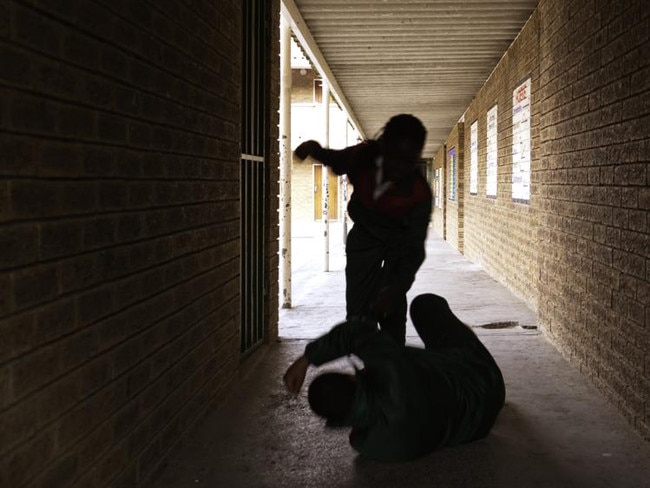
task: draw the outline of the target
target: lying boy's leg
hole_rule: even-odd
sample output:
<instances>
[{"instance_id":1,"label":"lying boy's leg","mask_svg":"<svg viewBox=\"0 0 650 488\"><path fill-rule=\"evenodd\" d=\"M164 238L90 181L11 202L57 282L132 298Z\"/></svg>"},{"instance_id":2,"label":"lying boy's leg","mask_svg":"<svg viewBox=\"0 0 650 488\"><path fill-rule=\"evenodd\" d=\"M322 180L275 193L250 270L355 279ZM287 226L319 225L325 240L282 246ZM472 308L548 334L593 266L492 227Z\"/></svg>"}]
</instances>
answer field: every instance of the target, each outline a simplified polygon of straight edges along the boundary
<instances>
[{"instance_id":1,"label":"lying boy's leg","mask_svg":"<svg viewBox=\"0 0 650 488\"><path fill-rule=\"evenodd\" d=\"M411 319L426 348L451 347L473 347L477 344L481 344L473 331L455 316L444 298L434 294L423 294L416 297L412 302L410 308Z\"/></svg>"},{"instance_id":2,"label":"lying boy's leg","mask_svg":"<svg viewBox=\"0 0 650 488\"><path fill-rule=\"evenodd\" d=\"M483 386L475 390L485 392L482 401L484 411L481 424L474 438L479 439L487 435L504 403L505 397L505 385L501 371L491 354L472 330L453 314L444 298L431 294L417 296L411 304L410 312L413 323L427 349L453 348L461 351L471 376L469 381Z\"/></svg>"}]
</instances>

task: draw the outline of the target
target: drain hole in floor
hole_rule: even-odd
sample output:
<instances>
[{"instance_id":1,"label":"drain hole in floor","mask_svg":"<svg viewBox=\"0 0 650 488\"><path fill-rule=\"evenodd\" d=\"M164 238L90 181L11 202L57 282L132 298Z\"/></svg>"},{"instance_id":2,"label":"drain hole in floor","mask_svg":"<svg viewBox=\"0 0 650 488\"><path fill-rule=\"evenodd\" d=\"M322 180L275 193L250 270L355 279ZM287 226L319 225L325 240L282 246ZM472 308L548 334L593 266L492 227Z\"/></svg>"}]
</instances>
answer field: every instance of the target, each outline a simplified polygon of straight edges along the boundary
<instances>
[{"instance_id":1,"label":"drain hole in floor","mask_svg":"<svg viewBox=\"0 0 650 488\"><path fill-rule=\"evenodd\" d=\"M489 329L500 329L518 327L519 323L515 321L505 321L503 322L495 322L481 325L480 328Z\"/></svg>"}]
</instances>

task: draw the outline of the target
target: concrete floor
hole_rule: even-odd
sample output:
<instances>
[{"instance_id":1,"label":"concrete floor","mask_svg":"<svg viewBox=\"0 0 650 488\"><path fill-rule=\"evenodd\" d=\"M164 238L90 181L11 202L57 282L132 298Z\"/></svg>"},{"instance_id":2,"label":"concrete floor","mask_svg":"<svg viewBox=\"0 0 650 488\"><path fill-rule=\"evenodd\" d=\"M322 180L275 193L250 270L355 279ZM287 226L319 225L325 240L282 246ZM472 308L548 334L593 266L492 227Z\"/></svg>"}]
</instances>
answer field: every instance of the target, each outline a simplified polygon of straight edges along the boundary
<instances>
[{"instance_id":1,"label":"concrete floor","mask_svg":"<svg viewBox=\"0 0 650 488\"><path fill-rule=\"evenodd\" d=\"M490 435L479 442L438 451L415 461L398 464L382 464L362 459L349 447L346 430L325 430L321 421L310 413L304 392L295 399L285 392L280 378L289 363L303 351L308 339L314 339L344 317L344 255L339 231L332 228L329 272L322 272L322 255L313 256L320 246L309 229L293 235L293 308L280 311L280 342L263 348L243 364L240 381L221 405L206 416L165 467L154 484L156 488L217 487L321 487L558 488L650 488L650 444L642 440L596 389L546 341L536 327L535 312L431 232L427 257L409 296L428 291L445 296L458 316L474 329L502 367L507 389L506 405ZM409 323L407 343L421 344Z\"/></svg>"}]
</instances>

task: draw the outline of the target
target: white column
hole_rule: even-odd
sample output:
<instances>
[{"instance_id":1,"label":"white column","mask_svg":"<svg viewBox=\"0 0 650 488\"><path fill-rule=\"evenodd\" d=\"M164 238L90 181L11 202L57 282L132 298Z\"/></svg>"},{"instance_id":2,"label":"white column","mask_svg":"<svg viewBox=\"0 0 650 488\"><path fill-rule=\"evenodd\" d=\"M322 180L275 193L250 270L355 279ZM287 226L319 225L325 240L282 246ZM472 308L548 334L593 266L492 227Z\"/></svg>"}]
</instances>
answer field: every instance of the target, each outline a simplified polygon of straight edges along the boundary
<instances>
[{"instance_id":1,"label":"white column","mask_svg":"<svg viewBox=\"0 0 650 488\"><path fill-rule=\"evenodd\" d=\"M342 228L342 240L344 247L346 243L348 229L347 222L347 208L348 186L348 180L347 175L343 175L340 180L341 180L341 194L339 208L339 215L341 216ZM345 136L346 146L350 146L349 141L350 137L349 130L350 125L346 119L345 128Z\"/></svg>"},{"instance_id":2,"label":"white column","mask_svg":"<svg viewBox=\"0 0 650 488\"><path fill-rule=\"evenodd\" d=\"M329 168L323 164L322 173L322 216L323 238L323 271L329 271ZM329 140L330 92L329 86L324 78L322 84L323 134L323 147L329 147Z\"/></svg>"},{"instance_id":3,"label":"white column","mask_svg":"<svg viewBox=\"0 0 650 488\"><path fill-rule=\"evenodd\" d=\"M341 215L342 227L342 242L344 246L346 243L347 235L348 231L347 212L348 186L348 179L346 174L341 177L341 203L339 207L339 215Z\"/></svg>"},{"instance_id":4,"label":"white column","mask_svg":"<svg viewBox=\"0 0 650 488\"><path fill-rule=\"evenodd\" d=\"M292 164L291 143L291 47L291 31L288 23L285 18L281 16L280 56L281 60L280 122L280 150L279 227L280 240L279 245L279 257L280 303L282 308L292 308L291 285L291 168Z\"/></svg>"}]
</instances>

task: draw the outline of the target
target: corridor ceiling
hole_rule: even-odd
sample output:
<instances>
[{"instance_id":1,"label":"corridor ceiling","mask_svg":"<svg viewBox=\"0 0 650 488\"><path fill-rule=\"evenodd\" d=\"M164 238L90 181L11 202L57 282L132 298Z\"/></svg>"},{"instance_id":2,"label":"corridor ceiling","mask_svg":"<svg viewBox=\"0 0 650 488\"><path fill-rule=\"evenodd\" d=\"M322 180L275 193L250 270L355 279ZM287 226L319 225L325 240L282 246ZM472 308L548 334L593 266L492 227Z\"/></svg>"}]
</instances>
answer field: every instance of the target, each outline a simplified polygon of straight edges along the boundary
<instances>
[{"instance_id":1,"label":"corridor ceiling","mask_svg":"<svg viewBox=\"0 0 650 488\"><path fill-rule=\"evenodd\" d=\"M419 117L428 129L428 136L424 157L432 157L449 134L536 7L539 0L470 0L291 0L284 3L289 12L294 8L299 12L293 20L311 36L347 102L352 117L365 137L372 139L392 115L399 113L411 113Z\"/></svg>"}]
</instances>

